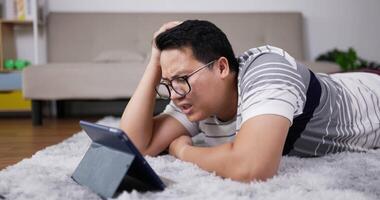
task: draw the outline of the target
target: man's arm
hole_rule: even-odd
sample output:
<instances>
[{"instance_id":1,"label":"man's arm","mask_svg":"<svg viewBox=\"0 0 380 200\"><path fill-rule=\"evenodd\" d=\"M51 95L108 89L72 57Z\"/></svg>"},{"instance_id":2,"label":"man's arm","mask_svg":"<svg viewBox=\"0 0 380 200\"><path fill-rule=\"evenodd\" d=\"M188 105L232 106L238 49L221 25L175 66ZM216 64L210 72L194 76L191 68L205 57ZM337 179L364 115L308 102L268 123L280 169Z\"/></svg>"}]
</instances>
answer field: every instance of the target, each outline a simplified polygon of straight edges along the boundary
<instances>
[{"instance_id":1,"label":"man's arm","mask_svg":"<svg viewBox=\"0 0 380 200\"><path fill-rule=\"evenodd\" d=\"M254 180L265 180L274 176L277 172L288 130L291 122L286 118L278 115L271 115L267 114L254 117L244 122L238 134L233 142L224 144L219 146L206 148L202 147L196 147L189 145L190 143L186 137L181 137L174 141L170 146L170 153L178 157L182 160L191 162L196 164L203 169L211 172L215 172L218 175L240 181L247 182Z\"/></svg>"},{"instance_id":2,"label":"man's arm","mask_svg":"<svg viewBox=\"0 0 380 200\"><path fill-rule=\"evenodd\" d=\"M153 38L152 50L150 61L133 95L125 109L121 119L120 126L128 135L135 145L143 154L156 155L162 151L177 137L187 133L186 129L175 119L168 115L163 115L153 118L153 113L156 98L155 87L159 82L161 78L160 56L161 52L156 47ZM154 38L162 32L179 24L179 22L170 22L165 24L154 34Z\"/></svg>"}]
</instances>

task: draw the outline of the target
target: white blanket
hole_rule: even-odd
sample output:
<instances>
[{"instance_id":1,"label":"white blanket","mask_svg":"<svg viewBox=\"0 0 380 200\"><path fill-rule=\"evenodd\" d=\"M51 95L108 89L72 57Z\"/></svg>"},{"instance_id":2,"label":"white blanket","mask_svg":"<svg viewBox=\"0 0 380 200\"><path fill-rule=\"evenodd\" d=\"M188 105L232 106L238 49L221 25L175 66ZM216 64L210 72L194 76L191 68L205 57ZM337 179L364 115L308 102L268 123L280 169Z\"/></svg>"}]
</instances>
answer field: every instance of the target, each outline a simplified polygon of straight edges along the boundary
<instances>
[{"instance_id":1,"label":"white blanket","mask_svg":"<svg viewBox=\"0 0 380 200\"><path fill-rule=\"evenodd\" d=\"M180 161L169 155L154 158L146 157L153 169L160 175L174 180L176 184L169 186L164 192L153 192L141 193L134 191L130 193L124 192L116 199L225 199L306 199L310 200L331 199L380 199L380 150L375 150L367 153L344 153L317 158L305 159L290 157L283 157L277 176L265 182L254 182L246 184L218 177L199 168L193 164ZM5 169L0 172L0 198L15 199L101 199L97 195L88 189L77 184L70 178L75 169L89 146L90 141L86 134L82 131L59 144L47 148L38 152L33 156ZM118 126L118 119L112 118L104 118L100 123L111 126Z\"/></svg>"}]
</instances>

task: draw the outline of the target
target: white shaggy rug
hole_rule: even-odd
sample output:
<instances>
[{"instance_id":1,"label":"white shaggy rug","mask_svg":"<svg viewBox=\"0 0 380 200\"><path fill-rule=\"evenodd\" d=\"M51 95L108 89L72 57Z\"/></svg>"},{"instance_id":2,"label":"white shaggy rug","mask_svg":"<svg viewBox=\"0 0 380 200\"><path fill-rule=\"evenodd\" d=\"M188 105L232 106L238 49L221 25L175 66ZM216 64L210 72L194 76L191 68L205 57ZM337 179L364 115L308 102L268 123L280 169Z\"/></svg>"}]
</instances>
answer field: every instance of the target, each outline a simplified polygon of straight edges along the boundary
<instances>
[{"instance_id":1,"label":"white shaggy rug","mask_svg":"<svg viewBox=\"0 0 380 200\"><path fill-rule=\"evenodd\" d=\"M116 199L231 199L306 199L310 200L331 199L380 199L380 150L363 153L343 153L320 158L304 159L284 156L277 176L265 182L254 182L246 184L224 179L202 170L193 164L180 161L169 155L154 158L147 157L148 161L156 172L162 176L172 179L177 183L172 185L162 192L154 192L141 193L134 191L130 193L124 192ZM70 177L82 158L90 143L89 137L82 131L59 144L47 148L38 152L33 156L5 169L0 172L0 199L100 199L96 194L74 182ZM120 119L109 117L99 121L103 124L116 127Z\"/></svg>"}]
</instances>

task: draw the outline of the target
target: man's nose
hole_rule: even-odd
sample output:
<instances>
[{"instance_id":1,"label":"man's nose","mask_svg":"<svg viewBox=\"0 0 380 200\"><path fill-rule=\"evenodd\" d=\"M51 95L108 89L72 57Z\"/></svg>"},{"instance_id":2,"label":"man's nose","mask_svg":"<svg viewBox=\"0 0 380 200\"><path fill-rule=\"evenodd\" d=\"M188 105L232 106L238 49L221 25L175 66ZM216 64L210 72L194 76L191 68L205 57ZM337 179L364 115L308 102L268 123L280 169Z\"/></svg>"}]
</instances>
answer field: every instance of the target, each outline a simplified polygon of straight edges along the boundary
<instances>
[{"instance_id":1,"label":"man's nose","mask_svg":"<svg viewBox=\"0 0 380 200\"><path fill-rule=\"evenodd\" d=\"M178 94L174 91L171 93L171 98L169 99L174 100L179 99L184 97Z\"/></svg>"},{"instance_id":2,"label":"man's nose","mask_svg":"<svg viewBox=\"0 0 380 200\"><path fill-rule=\"evenodd\" d=\"M171 86L170 88L170 92L171 94L170 99L173 100L179 99L185 97L179 94L175 91L174 90Z\"/></svg>"}]
</instances>

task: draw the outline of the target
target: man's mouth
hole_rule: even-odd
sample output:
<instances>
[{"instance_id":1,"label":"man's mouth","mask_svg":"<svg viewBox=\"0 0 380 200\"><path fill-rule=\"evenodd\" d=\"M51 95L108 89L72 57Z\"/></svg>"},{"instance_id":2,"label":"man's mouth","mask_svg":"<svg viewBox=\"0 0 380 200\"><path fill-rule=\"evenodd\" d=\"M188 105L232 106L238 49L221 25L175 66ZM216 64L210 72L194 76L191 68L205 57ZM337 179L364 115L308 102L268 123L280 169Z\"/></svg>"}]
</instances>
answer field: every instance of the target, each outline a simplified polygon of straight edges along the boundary
<instances>
[{"instance_id":1,"label":"man's mouth","mask_svg":"<svg viewBox=\"0 0 380 200\"><path fill-rule=\"evenodd\" d=\"M184 104L180 106L181 109L184 114L190 114L192 109L192 105L190 104Z\"/></svg>"}]
</instances>

